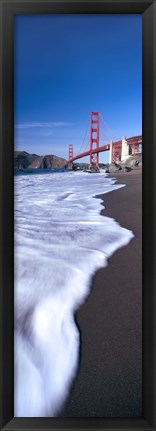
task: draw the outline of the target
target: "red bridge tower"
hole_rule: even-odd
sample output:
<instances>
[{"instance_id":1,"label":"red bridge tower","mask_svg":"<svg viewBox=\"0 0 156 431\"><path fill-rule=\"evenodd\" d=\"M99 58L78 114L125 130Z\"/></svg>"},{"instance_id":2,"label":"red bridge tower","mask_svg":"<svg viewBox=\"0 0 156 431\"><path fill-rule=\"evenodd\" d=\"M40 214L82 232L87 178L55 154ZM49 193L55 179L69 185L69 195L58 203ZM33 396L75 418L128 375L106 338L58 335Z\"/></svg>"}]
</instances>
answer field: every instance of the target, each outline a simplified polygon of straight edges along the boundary
<instances>
[{"instance_id":1,"label":"red bridge tower","mask_svg":"<svg viewBox=\"0 0 156 431\"><path fill-rule=\"evenodd\" d=\"M73 160L72 161L73 157L73 144L69 144L69 159L68 168L72 168Z\"/></svg>"},{"instance_id":2,"label":"red bridge tower","mask_svg":"<svg viewBox=\"0 0 156 431\"><path fill-rule=\"evenodd\" d=\"M98 168L99 166L99 153L92 153L92 150L98 149L99 147L99 112L91 112L90 117L90 167L94 165L96 165Z\"/></svg>"}]
</instances>

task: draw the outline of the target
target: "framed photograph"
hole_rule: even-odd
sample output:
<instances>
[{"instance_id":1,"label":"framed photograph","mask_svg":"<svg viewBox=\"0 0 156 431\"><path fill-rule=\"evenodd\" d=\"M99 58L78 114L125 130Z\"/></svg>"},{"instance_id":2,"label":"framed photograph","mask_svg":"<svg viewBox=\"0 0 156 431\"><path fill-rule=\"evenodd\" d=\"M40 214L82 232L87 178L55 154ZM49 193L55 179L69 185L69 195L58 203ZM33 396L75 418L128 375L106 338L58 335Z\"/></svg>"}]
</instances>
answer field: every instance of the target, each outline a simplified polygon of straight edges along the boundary
<instances>
[{"instance_id":1,"label":"framed photograph","mask_svg":"<svg viewBox=\"0 0 156 431\"><path fill-rule=\"evenodd\" d=\"M71 2L2 0L0 5L1 31L0 101L1 105L0 208L1 235L0 244L1 310L1 410L0 417L2 430L88 429L156 429L155 370L155 225L155 150L156 60L155 56L156 34L156 1L128 1Z\"/></svg>"}]
</instances>

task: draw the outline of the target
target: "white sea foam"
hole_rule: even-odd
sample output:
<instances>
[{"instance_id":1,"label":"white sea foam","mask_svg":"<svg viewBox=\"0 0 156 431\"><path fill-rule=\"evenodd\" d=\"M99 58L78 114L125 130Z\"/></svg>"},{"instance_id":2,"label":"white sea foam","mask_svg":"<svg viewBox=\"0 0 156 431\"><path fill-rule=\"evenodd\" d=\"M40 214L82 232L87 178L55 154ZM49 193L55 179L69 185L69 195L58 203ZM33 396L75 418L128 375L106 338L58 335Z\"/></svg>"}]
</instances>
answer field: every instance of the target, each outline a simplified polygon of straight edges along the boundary
<instances>
[{"instance_id":1,"label":"white sea foam","mask_svg":"<svg viewBox=\"0 0 156 431\"><path fill-rule=\"evenodd\" d=\"M14 413L15 417L50 416L57 416L69 392L71 383L77 371L79 352L79 332L74 320L74 312L84 301L90 290L92 276L99 267L107 265L107 260L115 250L127 244L133 236L132 232L122 227L113 219L100 215L102 200L92 197L98 194L103 194L122 187L115 184L115 180L107 178L106 174L90 174L79 172L69 172L67 173L55 173L44 175L23 175L15 177L15 380Z\"/></svg>"}]
</instances>

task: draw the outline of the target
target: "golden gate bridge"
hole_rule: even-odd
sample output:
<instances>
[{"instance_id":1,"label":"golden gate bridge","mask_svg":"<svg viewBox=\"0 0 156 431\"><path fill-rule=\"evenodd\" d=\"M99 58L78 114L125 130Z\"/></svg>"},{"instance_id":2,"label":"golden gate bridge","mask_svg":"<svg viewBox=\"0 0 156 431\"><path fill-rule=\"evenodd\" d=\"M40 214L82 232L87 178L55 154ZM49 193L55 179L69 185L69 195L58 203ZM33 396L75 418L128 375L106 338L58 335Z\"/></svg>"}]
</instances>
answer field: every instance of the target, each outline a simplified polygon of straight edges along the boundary
<instances>
[{"instance_id":1,"label":"golden gate bridge","mask_svg":"<svg viewBox=\"0 0 156 431\"><path fill-rule=\"evenodd\" d=\"M142 142L142 135L135 136L127 138L125 136L121 139L119 141L104 120L100 112L91 112L89 126L87 129L88 132L89 129L89 140L87 140L87 146L86 143L87 132L85 134L80 150L75 157L74 154L73 144L69 144L69 148L68 167L72 169L73 162L86 156L89 156L90 160L90 167L94 166L99 167L99 153L101 152L110 151L109 158L109 163L124 161L128 156L141 152ZM102 123L108 131L103 130ZM110 139L110 136L116 139L117 140Z\"/></svg>"}]
</instances>

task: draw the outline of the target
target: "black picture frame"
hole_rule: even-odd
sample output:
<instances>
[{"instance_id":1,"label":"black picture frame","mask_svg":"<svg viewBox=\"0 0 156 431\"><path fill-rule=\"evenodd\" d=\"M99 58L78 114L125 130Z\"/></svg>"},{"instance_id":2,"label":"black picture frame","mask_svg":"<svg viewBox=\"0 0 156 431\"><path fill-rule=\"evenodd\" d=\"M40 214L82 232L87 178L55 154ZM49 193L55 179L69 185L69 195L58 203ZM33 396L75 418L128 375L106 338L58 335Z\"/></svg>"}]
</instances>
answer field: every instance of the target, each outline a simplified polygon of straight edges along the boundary
<instances>
[{"instance_id":1,"label":"black picture frame","mask_svg":"<svg viewBox=\"0 0 156 431\"><path fill-rule=\"evenodd\" d=\"M0 44L0 114L1 118L0 141L0 262L0 307L1 329L0 364L1 373L0 398L0 420L1 430L36 430L57 429L61 430L70 429L74 430L99 429L105 430L109 429L140 430L156 430L156 331L155 327L156 315L156 290L154 285L156 278L156 230L154 221L156 213L156 198L154 191L156 172L156 79L156 0L119 0L81 1L24 0L1 0L0 7L0 27L1 31ZM59 13L121 13L142 14L143 32L143 415L141 419L112 418L14 418L13 402L14 398L14 368L13 364L14 350L14 267L13 252L14 246L14 228L13 209L14 205L13 174L14 106L14 76L13 72L14 56L14 42L13 38L14 24L14 14L35 14Z\"/></svg>"}]
</instances>

